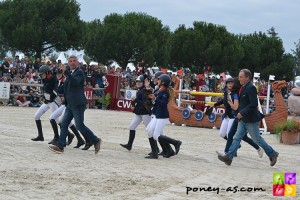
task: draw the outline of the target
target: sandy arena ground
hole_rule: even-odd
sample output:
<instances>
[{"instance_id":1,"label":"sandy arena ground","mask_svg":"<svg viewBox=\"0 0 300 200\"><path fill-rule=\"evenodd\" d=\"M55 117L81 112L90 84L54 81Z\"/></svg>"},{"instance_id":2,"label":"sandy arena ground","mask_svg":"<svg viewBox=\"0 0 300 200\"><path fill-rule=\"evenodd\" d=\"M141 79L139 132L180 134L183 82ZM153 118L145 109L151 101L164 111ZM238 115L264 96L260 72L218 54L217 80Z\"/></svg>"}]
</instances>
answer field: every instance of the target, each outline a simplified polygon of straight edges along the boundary
<instances>
[{"instance_id":1,"label":"sandy arena ground","mask_svg":"<svg viewBox=\"0 0 300 200\"><path fill-rule=\"evenodd\" d=\"M133 148L130 152L120 147L119 143L125 143L128 139L128 127L134 114L127 112L106 111L98 110L87 110L85 114L85 122L88 127L104 140L100 153L95 156L93 147L87 151L72 148L77 142L75 138L73 143L65 149L65 153L60 155L49 151L47 143L54 137L48 119L50 111L42 118L45 142L34 142L29 139L38 135L33 118L36 108L0 107L0 156L1 160L0 169L0 199L108 199L220 199L224 200L231 199L272 199L272 176L274 172L298 172L297 195L299 200L300 183L300 145L284 145L279 143L274 135L265 135L264 137L269 144L280 153L278 161L275 167L270 167L268 157L264 154L263 158L259 158L256 150L243 142L242 147L239 151L231 166L227 166L218 160L215 151L224 149L225 141L218 136L218 130L175 126L168 125L165 129L166 134L183 142L182 147L178 155L168 159L161 157L157 160L150 160L143 158L150 150L144 127L139 126ZM224 191L229 187L240 187L261 188L266 191L246 192L238 191L234 192ZM191 192L187 195L187 187L209 188L219 188L219 194L215 191Z\"/></svg>"}]
</instances>

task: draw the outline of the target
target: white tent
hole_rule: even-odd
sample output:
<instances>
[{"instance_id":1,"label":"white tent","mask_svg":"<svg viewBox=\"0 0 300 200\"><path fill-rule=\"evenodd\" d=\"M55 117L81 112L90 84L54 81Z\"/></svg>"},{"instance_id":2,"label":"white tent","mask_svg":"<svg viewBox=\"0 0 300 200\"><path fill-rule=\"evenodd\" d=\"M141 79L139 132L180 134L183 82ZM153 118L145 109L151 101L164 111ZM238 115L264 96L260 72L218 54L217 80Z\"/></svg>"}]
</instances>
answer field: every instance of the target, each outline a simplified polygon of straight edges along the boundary
<instances>
[{"instance_id":1,"label":"white tent","mask_svg":"<svg viewBox=\"0 0 300 200\"><path fill-rule=\"evenodd\" d=\"M72 49L68 49L70 50L66 51L66 54L68 57L72 55L77 55L77 51Z\"/></svg>"},{"instance_id":2,"label":"white tent","mask_svg":"<svg viewBox=\"0 0 300 200\"><path fill-rule=\"evenodd\" d=\"M92 61L88 64L91 65L98 65L98 62Z\"/></svg>"},{"instance_id":3,"label":"white tent","mask_svg":"<svg viewBox=\"0 0 300 200\"><path fill-rule=\"evenodd\" d=\"M20 60L24 58L25 56L25 54L23 53L21 53L18 55Z\"/></svg>"},{"instance_id":4,"label":"white tent","mask_svg":"<svg viewBox=\"0 0 300 200\"><path fill-rule=\"evenodd\" d=\"M115 69L120 68L121 68L119 64L115 61L114 61L108 66L113 67L114 65Z\"/></svg>"},{"instance_id":5,"label":"white tent","mask_svg":"<svg viewBox=\"0 0 300 200\"><path fill-rule=\"evenodd\" d=\"M66 51L66 54L69 58L69 56L73 56L75 55L80 63L87 64L83 57L85 54L84 55L84 50L82 50L78 51L73 49L68 49L70 50Z\"/></svg>"},{"instance_id":6,"label":"white tent","mask_svg":"<svg viewBox=\"0 0 300 200\"><path fill-rule=\"evenodd\" d=\"M56 60L57 63L59 59L60 61L61 59L61 63L63 63L63 64L68 62L64 54L64 52L60 52L60 53L57 59Z\"/></svg>"},{"instance_id":7,"label":"white tent","mask_svg":"<svg viewBox=\"0 0 300 200\"><path fill-rule=\"evenodd\" d=\"M226 75L226 79L231 78L233 77L227 74Z\"/></svg>"},{"instance_id":8,"label":"white tent","mask_svg":"<svg viewBox=\"0 0 300 200\"><path fill-rule=\"evenodd\" d=\"M137 69L136 68L133 63L128 63L126 68L128 68L132 71Z\"/></svg>"},{"instance_id":9,"label":"white tent","mask_svg":"<svg viewBox=\"0 0 300 200\"><path fill-rule=\"evenodd\" d=\"M87 64L85 60L83 59L83 55L85 54L82 53L80 53L76 55L79 63L82 63L86 65Z\"/></svg>"}]
</instances>

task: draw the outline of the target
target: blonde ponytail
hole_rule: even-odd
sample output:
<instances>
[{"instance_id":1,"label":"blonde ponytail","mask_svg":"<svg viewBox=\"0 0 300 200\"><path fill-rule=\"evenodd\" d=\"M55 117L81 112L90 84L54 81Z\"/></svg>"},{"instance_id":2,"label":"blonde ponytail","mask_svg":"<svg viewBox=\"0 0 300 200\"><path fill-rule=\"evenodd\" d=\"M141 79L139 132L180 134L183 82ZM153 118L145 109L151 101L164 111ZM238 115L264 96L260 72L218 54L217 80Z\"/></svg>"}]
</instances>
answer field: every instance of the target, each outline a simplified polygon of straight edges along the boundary
<instances>
[{"instance_id":1,"label":"blonde ponytail","mask_svg":"<svg viewBox=\"0 0 300 200\"><path fill-rule=\"evenodd\" d=\"M169 86L166 88L169 94L169 97L168 102L173 101L175 97L175 93L173 88Z\"/></svg>"}]
</instances>

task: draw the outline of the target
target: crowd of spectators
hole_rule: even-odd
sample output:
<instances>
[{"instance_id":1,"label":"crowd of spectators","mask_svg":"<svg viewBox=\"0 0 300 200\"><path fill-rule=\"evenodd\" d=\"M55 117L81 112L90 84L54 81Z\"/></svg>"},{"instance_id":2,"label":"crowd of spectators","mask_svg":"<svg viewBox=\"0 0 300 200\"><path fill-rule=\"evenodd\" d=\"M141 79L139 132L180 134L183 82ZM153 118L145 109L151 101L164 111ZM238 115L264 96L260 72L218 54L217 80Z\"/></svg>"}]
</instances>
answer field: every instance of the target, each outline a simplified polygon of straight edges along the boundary
<instances>
[{"instance_id":1,"label":"crowd of spectators","mask_svg":"<svg viewBox=\"0 0 300 200\"><path fill-rule=\"evenodd\" d=\"M108 74L121 75L121 90L135 90L136 88L135 81L138 76L142 74L146 74L151 78L158 69L146 68L143 61L138 63L135 69L131 70L129 67L123 68L114 65L106 66L101 64L95 65L88 65L80 63L80 68L84 71L86 78L86 87L95 88L105 88L107 85L106 75ZM60 60L56 61L41 62L41 59L37 58L32 62L29 58L25 58L19 59L19 55L14 58L4 58L0 63L0 82L6 82L27 83L36 84L41 83L38 71L41 65L48 64L54 73L62 64ZM201 80L205 83L201 88L202 91L223 92L225 84L225 77L209 75L201 76L192 73L187 69L174 72L168 70L166 73L171 76L178 76L183 79L182 89L187 90L197 90L196 83ZM40 106L42 102L40 87L34 86L11 86L11 94L20 94L20 96L11 95L11 99L7 103L8 105L27 106ZM267 96L267 82L263 80L259 80L255 83L260 96ZM288 83L287 87L282 91L285 99L287 99L292 88L292 84ZM103 95L103 90L94 90L94 97L100 97ZM184 96L185 98L189 98L188 96ZM211 99L215 101L218 99Z\"/></svg>"}]
</instances>

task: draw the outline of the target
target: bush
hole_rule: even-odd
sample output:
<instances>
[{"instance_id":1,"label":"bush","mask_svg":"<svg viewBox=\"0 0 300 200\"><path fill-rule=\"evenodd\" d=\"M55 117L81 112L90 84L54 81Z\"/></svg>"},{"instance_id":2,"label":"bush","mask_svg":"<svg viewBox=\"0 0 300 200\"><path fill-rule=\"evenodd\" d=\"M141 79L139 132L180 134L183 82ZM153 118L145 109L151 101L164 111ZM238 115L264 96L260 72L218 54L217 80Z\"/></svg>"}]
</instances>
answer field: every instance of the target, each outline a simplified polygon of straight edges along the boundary
<instances>
[{"instance_id":1,"label":"bush","mask_svg":"<svg viewBox=\"0 0 300 200\"><path fill-rule=\"evenodd\" d=\"M279 134L280 133L283 131L286 131L294 134L298 134L300 131L300 126L299 122L298 122L294 120L285 120L287 121L283 121L279 123L274 126L275 128L275 133Z\"/></svg>"},{"instance_id":2,"label":"bush","mask_svg":"<svg viewBox=\"0 0 300 200\"><path fill-rule=\"evenodd\" d=\"M110 105L111 96L110 93L108 93L104 95L99 99L99 103L103 104L101 105L106 107L109 105Z\"/></svg>"}]
</instances>

